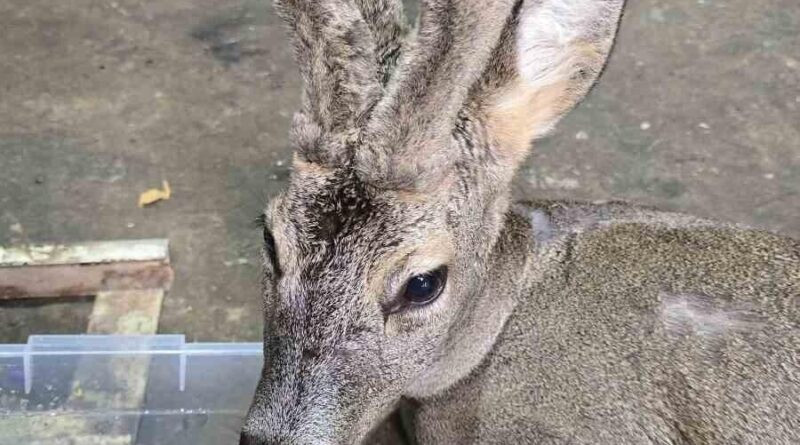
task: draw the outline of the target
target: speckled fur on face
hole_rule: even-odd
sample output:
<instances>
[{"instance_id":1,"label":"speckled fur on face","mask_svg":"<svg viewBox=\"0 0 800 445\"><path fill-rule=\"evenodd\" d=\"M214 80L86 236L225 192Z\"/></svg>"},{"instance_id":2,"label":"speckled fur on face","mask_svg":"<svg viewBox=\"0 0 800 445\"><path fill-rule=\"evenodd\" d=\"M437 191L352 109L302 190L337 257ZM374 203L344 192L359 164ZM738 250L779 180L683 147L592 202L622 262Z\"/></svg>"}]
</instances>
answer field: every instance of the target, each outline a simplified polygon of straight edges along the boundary
<instances>
[{"instance_id":1,"label":"speckled fur on face","mask_svg":"<svg viewBox=\"0 0 800 445\"><path fill-rule=\"evenodd\" d=\"M592 443L643 444L800 443L800 243L777 235L620 203L589 204L539 201L510 205L509 184L535 138L545 133L584 96L600 74L612 45L624 0L423 0L416 32L405 29L400 0L276 0L277 7L289 25L305 87L302 108L293 122L292 138L297 150L290 187L267 206L264 292L266 365L243 430L242 444L358 444L403 399L414 444ZM444 266L449 271L442 295L428 305L396 308L401 289L410 278Z\"/></svg>"}]
</instances>

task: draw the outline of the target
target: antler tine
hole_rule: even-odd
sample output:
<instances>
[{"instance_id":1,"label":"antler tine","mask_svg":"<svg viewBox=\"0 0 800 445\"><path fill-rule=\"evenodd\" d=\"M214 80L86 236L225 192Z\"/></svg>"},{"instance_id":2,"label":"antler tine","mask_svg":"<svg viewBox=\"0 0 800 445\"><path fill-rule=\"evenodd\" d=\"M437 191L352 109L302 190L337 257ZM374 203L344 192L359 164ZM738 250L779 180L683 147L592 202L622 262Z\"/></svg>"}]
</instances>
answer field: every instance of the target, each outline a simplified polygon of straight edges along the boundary
<instances>
[{"instance_id":1,"label":"antler tine","mask_svg":"<svg viewBox=\"0 0 800 445\"><path fill-rule=\"evenodd\" d=\"M411 47L405 50L394 79L390 83L386 94L377 106L370 120L365 136L366 144L356 155L361 174L388 187L409 187L424 181L425 174L432 174L452 163L453 155L445 150L432 150L430 146L446 147L457 115L467 98L470 89L483 73L517 0L423 0L421 4L418 33Z\"/></svg>"},{"instance_id":2,"label":"antler tine","mask_svg":"<svg viewBox=\"0 0 800 445\"><path fill-rule=\"evenodd\" d=\"M368 25L374 38L377 58L381 72L382 84L388 81L389 73L393 67L400 52L402 40L407 33L407 28L402 0L355 0L356 4L360 10L364 19Z\"/></svg>"},{"instance_id":3,"label":"antler tine","mask_svg":"<svg viewBox=\"0 0 800 445\"><path fill-rule=\"evenodd\" d=\"M398 6L398 0L275 0L276 9L290 28L295 48L295 56L304 81L303 110L295 119L293 133L299 154L309 161L330 165L344 163L347 155L348 138L352 138L353 130L363 123L368 112L381 96L384 52L394 51L402 31L402 7ZM333 143L320 144L321 137L329 138Z\"/></svg>"},{"instance_id":4,"label":"antler tine","mask_svg":"<svg viewBox=\"0 0 800 445\"><path fill-rule=\"evenodd\" d=\"M341 123L345 110L339 109L343 106L358 102L357 98L370 93L358 87L369 82L374 75L374 67L366 62L374 60L371 56L374 44L369 32L358 10L347 2L332 0L276 0L276 6L280 14L289 25L293 32L295 48L300 70L306 81L306 93L314 112L314 118L328 130ZM350 100L334 101L334 97L342 95L353 96ZM329 112L330 117L322 116L323 112Z\"/></svg>"}]
</instances>

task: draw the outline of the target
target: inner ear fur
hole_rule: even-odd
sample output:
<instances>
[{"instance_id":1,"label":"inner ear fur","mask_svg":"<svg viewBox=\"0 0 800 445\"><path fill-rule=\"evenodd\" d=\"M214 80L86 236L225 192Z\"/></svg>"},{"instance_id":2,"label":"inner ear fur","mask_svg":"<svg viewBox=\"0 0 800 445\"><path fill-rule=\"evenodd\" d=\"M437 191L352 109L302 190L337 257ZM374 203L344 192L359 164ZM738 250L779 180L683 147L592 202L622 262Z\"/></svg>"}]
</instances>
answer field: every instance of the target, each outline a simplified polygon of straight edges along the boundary
<instances>
[{"instance_id":1,"label":"inner ear fur","mask_svg":"<svg viewBox=\"0 0 800 445\"><path fill-rule=\"evenodd\" d=\"M602 71L613 44L624 0L547 0L541 1L525 0L519 4L508 21L491 63L475 90L472 105L479 110L493 139L492 147L498 158L515 166L524 160L533 140L544 135L586 95Z\"/></svg>"}]
</instances>

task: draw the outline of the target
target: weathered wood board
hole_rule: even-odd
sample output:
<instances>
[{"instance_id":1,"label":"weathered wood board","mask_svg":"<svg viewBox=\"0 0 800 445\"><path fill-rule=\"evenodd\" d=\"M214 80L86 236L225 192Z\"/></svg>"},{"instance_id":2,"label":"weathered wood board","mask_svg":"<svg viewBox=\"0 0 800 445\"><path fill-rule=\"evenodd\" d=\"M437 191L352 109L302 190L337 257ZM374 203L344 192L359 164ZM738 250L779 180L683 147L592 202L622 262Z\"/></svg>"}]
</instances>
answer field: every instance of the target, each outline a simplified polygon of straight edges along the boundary
<instances>
[{"instance_id":1,"label":"weathered wood board","mask_svg":"<svg viewBox=\"0 0 800 445\"><path fill-rule=\"evenodd\" d=\"M0 299L10 299L96 295L100 292L153 289L169 289L174 276L169 263L168 241L159 239L83 243L70 245L35 245L8 247L0 247Z\"/></svg>"}]
</instances>

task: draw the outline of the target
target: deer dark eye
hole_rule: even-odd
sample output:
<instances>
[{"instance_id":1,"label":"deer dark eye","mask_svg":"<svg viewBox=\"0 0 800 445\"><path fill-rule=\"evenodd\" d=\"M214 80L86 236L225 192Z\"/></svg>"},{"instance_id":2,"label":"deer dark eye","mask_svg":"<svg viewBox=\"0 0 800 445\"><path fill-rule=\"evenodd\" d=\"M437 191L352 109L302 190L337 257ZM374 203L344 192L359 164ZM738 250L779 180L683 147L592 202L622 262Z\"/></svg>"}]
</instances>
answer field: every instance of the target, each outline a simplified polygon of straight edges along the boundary
<instances>
[{"instance_id":1,"label":"deer dark eye","mask_svg":"<svg viewBox=\"0 0 800 445\"><path fill-rule=\"evenodd\" d=\"M403 298L408 302L414 305L425 305L431 303L440 296L445 287L447 275L447 267L441 267L435 271L415 276L410 279L406 284L403 291Z\"/></svg>"}]
</instances>

